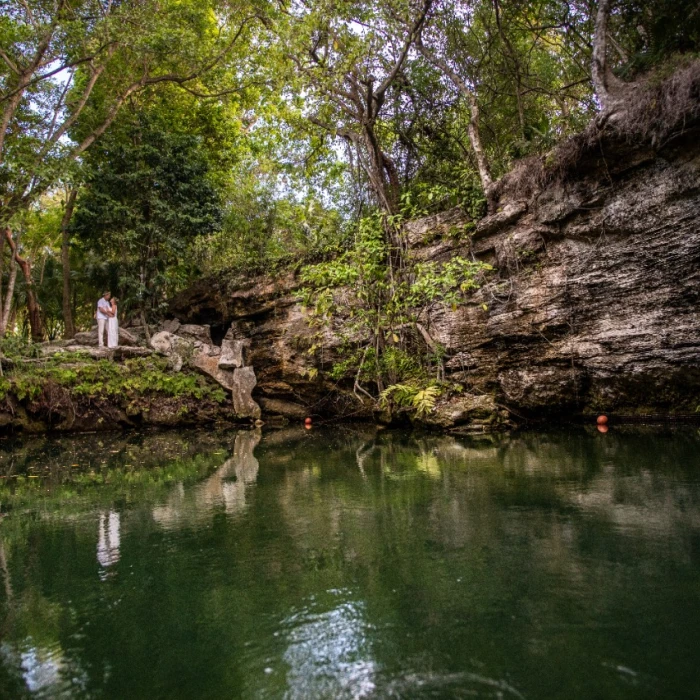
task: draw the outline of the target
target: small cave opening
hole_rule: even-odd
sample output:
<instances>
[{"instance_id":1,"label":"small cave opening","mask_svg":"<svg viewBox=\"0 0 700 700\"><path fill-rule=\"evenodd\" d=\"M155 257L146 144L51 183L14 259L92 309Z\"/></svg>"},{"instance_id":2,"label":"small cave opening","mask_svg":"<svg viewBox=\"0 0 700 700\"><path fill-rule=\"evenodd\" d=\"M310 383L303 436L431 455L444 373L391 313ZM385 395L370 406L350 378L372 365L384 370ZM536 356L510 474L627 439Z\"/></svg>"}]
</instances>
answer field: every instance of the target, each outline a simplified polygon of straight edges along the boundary
<instances>
[{"instance_id":1,"label":"small cave opening","mask_svg":"<svg viewBox=\"0 0 700 700\"><path fill-rule=\"evenodd\" d=\"M220 323L222 324L212 324L210 327L212 342L217 346L221 346L224 338L231 324Z\"/></svg>"}]
</instances>

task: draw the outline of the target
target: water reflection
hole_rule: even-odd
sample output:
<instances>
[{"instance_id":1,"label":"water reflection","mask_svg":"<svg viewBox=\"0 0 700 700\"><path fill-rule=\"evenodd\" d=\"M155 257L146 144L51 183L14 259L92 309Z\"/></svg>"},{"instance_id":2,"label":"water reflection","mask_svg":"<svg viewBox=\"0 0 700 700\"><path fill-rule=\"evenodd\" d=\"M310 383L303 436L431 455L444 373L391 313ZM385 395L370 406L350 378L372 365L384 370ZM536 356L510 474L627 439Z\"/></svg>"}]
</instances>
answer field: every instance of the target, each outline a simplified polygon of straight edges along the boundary
<instances>
[{"instance_id":1,"label":"water reflection","mask_svg":"<svg viewBox=\"0 0 700 700\"><path fill-rule=\"evenodd\" d=\"M209 517L213 509L222 507L227 514L233 515L244 510L246 506L246 490L256 482L259 469L259 464L253 452L261 440L261 431L239 431L235 437L232 454L212 475L188 492L179 484L172 492L165 504L152 508L153 519L165 529L175 529L191 525Z\"/></svg>"},{"instance_id":2,"label":"water reflection","mask_svg":"<svg viewBox=\"0 0 700 700\"><path fill-rule=\"evenodd\" d=\"M700 438L694 433L575 431L472 439L382 432L366 427L358 429L158 435L96 444L86 440L21 444L11 472L41 475L1 485L0 571L6 584L0 588L0 696L16 697L321 698L643 698L700 696L694 641L700 631Z\"/></svg>"},{"instance_id":3,"label":"water reflection","mask_svg":"<svg viewBox=\"0 0 700 700\"><path fill-rule=\"evenodd\" d=\"M97 556L98 561L102 567L101 576L106 575L106 570L117 563L120 558L120 517L119 513L112 511L104 512L99 513Z\"/></svg>"},{"instance_id":4,"label":"water reflection","mask_svg":"<svg viewBox=\"0 0 700 700\"><path fill-rule=\"evenodd\" d=\"M286 617L282 622L282 628L287 630L287 647L282 658L289 669L286 675L287 688L284 697L290 700L304 700L308 698L318 698L357 699L371 697L376 687L374 678L378 669L371 655L371 635L370 626L365 618L365 605L360 601L347 599L347 591L329 591L331 596L339 600L327 610L328 602L319 603L313 599L301 610Z\"/></svg>"}]
</instances>

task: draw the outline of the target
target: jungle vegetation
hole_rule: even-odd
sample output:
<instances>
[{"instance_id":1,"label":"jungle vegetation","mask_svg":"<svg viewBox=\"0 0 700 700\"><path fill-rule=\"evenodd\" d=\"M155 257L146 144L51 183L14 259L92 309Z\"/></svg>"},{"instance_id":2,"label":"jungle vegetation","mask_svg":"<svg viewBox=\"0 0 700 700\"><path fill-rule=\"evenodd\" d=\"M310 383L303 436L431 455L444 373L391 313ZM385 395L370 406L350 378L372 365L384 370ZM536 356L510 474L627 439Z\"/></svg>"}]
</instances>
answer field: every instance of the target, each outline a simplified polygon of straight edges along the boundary
<instances>
[{"instance_id":1,"label":"jungle vegetation","mask_svg":"<svg viewBox=\"0 0 700 700\"><path fill-rule=\"evenodd\" d=\"M412 320L409 309L429 300L453 305L489 271L469 260L454 261L450 269L412 268L405 259L402 226L408 218L461 204L475 220L495 209L499 179L518 159L550 153L556 145L596 121L624 119L633 86L652 85L675 71L696 71L700 38L700 8L694 0L161 0L0 0L0 336L19 336L36 341L70 336L91 326L94 302L106 287L120 298L123 315L153 322L162 317L168 298L199 276L215 273L250 273L301 264L308 304L331 306L333 285L352 283L364 291L354 308L359 326L373 334L372 352Z\"/></svg>"}]
</instances>

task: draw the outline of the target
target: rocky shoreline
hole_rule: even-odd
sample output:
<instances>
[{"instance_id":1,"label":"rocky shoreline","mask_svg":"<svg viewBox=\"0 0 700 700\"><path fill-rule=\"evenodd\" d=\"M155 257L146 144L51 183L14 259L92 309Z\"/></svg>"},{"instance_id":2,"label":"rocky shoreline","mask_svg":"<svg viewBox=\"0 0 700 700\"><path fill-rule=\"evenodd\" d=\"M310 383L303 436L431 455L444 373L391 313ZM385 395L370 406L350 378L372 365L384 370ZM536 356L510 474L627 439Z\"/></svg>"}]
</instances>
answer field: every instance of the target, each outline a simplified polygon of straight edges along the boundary
<instances>
[{"instance_id":1,"label":"rocky shoreline","mask_svg":"<svg viewBox=\"0 0 700 700\"><path fill-rule=\"evenodd\" d=\"M252 424L260 420L269 425L300 421L372 421L389 425L412 424L434 430L468 432L502 430L533 421L577 420L600 413L622 420L698 420L700 406L700 124L691 124L660 147L632 144L609 133L600 135L598 147L584 153L569 173L545 184L526 180L522 167L502 180L498 212L475 222L459 208L407 223L409 254L419 261L447 262L455 256L488 262L494 270L486 283L461 306L432 305L420 318L422 334L444 350L444 379L460 392L445 392L423 416L407 410L390 411L354 390L351 378L333 378L330 369L348 353L343 315L328 325L313 324L299 297L300 282L295 270L240 279L224 276L203 278L170 302L170 318L159 327L122 329L117 351L98 350L95 331L77 334L74 340L37 346L39 358L3 358L4 407L0 408L0 430L95 430L104 426ZM105 363L123 367L124 391L92 392L69 372ZM54 368L28 388L19 385L48 362ZM138 388L143 378L156 376L160 384Z\"/></svg>"},{"instance_id":2,"label":"rocky shoreline","mask_svg":"<svg viewBox=\"0 0 700 700\"><path fill-rule=\"evenodd\" d=\"M455 209L406 224L410 254L420 261L446 262L455 256L483 261L495 268L491 277L467 302L454 309L434 304L420 319L429 338L444 350L445 381L461 384L464 393L438 400L434 411L417 421L444 430L482 430L535 420L566 420L594 414L676 420L696 420L700 395L700 125L688 123L685 129L660 145L634 144L608 131L561 176L542 182L529 172L541 169L546 159L524 164L502 181L498 212L475 222L461 209ZM299 298L300 281L292 270L274 279L263 276L237 280L224 277L204 278L173 300L169 312L181 323L210 324L214 338L228 335L245 341L247 357L258 379L253 395L265 415L288 417L361 418L392 422L406 416L383 416L370 401L352 392L352 379L333 380L329 371L348 349L342 316L325 328L312 324Z\"/></svg>"}]
</instances>

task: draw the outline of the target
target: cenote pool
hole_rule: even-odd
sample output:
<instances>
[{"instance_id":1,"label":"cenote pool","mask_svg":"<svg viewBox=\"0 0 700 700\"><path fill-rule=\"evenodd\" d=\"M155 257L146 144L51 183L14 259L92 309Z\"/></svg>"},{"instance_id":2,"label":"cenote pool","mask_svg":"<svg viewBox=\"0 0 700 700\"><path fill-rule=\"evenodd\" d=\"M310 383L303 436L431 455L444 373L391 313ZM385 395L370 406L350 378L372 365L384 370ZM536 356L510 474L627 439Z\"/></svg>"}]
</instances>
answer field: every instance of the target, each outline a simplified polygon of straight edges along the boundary
<instances>
[{"instance_id":1,"label":"cenote pool","mask_svg":"<svg viewBox=\"0 0 700 700\"><path fill-rule=\"evenodd\" d=\"M613 428L605 435L584 428L475 438L423 436L359 426L263 432L187 432L7 440L0 442L0 692L2 698L517 698L521 699L700 698L700 435L696 429Z\"/></svg>"}]
</instances>

